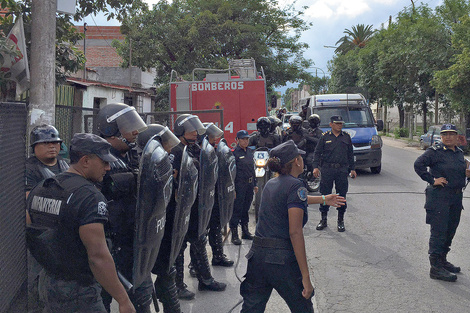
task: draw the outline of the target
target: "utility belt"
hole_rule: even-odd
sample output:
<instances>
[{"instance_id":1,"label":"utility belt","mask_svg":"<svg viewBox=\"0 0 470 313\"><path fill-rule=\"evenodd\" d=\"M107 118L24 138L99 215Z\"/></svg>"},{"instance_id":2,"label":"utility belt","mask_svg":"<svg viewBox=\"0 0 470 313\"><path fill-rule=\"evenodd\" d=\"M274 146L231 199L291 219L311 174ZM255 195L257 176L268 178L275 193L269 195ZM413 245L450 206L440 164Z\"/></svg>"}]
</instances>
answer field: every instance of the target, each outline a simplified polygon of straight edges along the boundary
<instances>
[{"instance_id":1,"label":"utility belt","mask_svg":"<svg viewBox=\"0 0 470 313\"><path fill-rule=\"evenodd\" d=\"M324 163L323 162L322 167L327 168L336 168L334 169L341 168L349 166L347 164L335 163Z\"/></svg>"},{"instance_id":2,"label":"utility belt","mask_svg":"<svg viewBox=\"0 0 470 313\"><path fill-rule=\"evenodd\" d=\"M253 183L253 177L248 177L250 178L236 178L235 182L236 181L238 183L249 183L249 184Z\"/></svg>"},{"instance_id":3,"label":"utility belt","mask_svg":"<svg viewBox=\"0 0 470 313\"><path fill-rule=\"evenodd\" d=\"M270 238L254 236L253 243L254 246L268 248L293 250L293 247L290 239Z\"/></svg>"},{"instance_id":4,"label":"utility belt","mask_svg":"<svg viewBox=\"0 0 470 313\"><path fill-rule=\"evenodd\" d=\"M51 272L46 269L47 274L57 280L69 281L73 281L78 283L79 285L84 286L89 286L95 283L96 282L93 276L79 273L74 274L68 273Z\"/></svg>"}]
</instances>

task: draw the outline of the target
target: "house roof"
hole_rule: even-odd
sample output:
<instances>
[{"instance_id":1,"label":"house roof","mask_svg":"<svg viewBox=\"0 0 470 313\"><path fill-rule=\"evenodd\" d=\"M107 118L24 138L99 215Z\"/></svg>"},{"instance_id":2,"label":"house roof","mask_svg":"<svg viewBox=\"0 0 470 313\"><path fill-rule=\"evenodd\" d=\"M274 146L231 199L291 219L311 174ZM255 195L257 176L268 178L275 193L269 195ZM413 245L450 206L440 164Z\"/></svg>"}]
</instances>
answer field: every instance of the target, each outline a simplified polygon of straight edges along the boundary
<instances>
[{"instance_id":1,"label":"house roof","mask_svg":"<svg viewBox=\"0 0 470 313\"><path fill-rule=\"evenodd\" d=\"M67 77L66 80L70 83L86 87L94 86L107 88L114 89L123 90L128 92L137 93L144 93L148 95L153 95L149 90L137 88L134 88L127 86L120 85L101 82L89 80L85 80L80 78L72 77Z\"/></svg>"}]
</instances>

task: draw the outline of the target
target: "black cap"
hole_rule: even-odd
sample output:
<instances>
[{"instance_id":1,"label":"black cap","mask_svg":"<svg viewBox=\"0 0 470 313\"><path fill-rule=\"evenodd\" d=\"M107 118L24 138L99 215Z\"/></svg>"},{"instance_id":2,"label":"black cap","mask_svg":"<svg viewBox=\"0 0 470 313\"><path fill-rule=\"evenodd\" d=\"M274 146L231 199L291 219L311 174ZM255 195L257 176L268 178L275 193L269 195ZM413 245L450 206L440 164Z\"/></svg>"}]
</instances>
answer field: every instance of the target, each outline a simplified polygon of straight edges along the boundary
<instances>
[{"instance_id":1,"label":"black cap","mask_svg":"<svg viewBox=\"0 0 470 313\"><path fill-rule=\"evenodd\" d=\"M343 116L337 115L333 116L331 116L330 121L333 123L344 123L344 121L342 117Z\"/></svg>"},{"instance_id":2,"label":"black cap","mask_svg":"<svg viewBox=\"0 0 470 313\"><path fill-rule=\"evenodd\" d=\"M235 136L239 139L246 138L250 137L250 136L246 130L241 130L237 132L237 136Z\"/></svg>"},{"instance_id":3,"label":"black cap","mask_svg":"<svg viewBox=\"0 0 470 313\"><path fill-rule=\"evenodd\" d=\"M88 133L78 133L73 136L71 143L71 150L82 153L87 154L95 154L101 159L106 162L113 162L118 160L110 153L111 144L109 142L97 135Z\"/></svg>"},{"instance_id":4,"label":"black cap","mask_svg":"<svg viewBox=\"0 0 470 313\"><path fill-rule=\"evenodd\" d=\"M296 145L293 140L289 140L277 146L270 151L270 157L276 157L280 159L281 166L287 163L295 158L299 155L302 155L306 153L305 151L299 149Z\"/></svg>"},{"instance_id":5,"label":"black cap","mask_svg":"<svg viewBox=\"0 0 470 313\"><path fill-rule=\"evenodd\" d=\"M449 123L447 124L442 125L440 133L447 132L453 132L458 133L457 130L456 126L452 124Z\"/></svg>"}]
</instances>

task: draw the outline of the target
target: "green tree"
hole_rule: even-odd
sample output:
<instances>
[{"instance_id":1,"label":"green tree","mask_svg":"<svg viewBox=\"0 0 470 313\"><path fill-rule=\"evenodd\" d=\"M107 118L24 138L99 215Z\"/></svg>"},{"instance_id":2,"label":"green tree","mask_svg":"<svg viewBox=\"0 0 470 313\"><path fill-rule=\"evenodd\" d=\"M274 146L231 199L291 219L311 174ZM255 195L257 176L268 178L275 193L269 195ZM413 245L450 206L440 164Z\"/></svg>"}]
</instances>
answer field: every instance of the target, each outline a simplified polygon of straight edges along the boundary
<instances>
[{"instance_id":1,"label":"green tree","mask_svg":"<svg viewBox=\"0 0 470 313\"><path fill-rule=\"evenodd\" d=\"M335 43L340 45L336 48L335 53L340 54L344 54L356 48L362 48L366 46L367 42L371 39L375 32L372 27L374 26L372 25L359 24L351 27L351 30L345 29L343 33L347 35L344 36Z\"/></svg>"},{"instance_id":2,"label":"green tree","mask_svg":"<svg viewBox=\"0 0 470 313\"><path fill-rule=\"evenodd\" d=\"M157 71L156 85L160 94L168 93L168 83L171 71L174 70L181 74L190 74L194 68L228 68L228 60L254 58L258 67L263 67L267 79L268 93L276 86L282 86L288 81L300 81L312 76L304 70L313 63L302 56L308 45L299 41L301 33L311 25L302 20L303 12L295 10L293 3L280 10L276 1L253 0L176 0L171 2L167 1L159 1L153 8L124 20L122 31L127 36L123 43L114 43L127 65L129 54L130 41L132 45L132 64L145 69L154 67Z\"/></svg>"}]
</instances>

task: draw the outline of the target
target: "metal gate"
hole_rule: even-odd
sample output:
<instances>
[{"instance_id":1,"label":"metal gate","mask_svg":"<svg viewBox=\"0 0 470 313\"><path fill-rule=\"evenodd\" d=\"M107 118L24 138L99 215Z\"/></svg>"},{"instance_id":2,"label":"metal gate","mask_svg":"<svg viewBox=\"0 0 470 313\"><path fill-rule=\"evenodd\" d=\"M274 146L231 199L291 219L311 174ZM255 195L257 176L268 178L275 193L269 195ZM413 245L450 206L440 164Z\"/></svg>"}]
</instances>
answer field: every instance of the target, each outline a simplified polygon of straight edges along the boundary
<instances>
[{"instance_id":1,"label":"metal gate","mask_svg":"<svg viewBox=\"0 0 470 313\"><path fill-rule=\"evenodd\" d=\"M0 312L26 312L27 296L26 286L27 282L27 261L25 235L25 183L24 179L26 155L26 128L27 112L25 103L0 103L0 159L2 163L0 167L0 281Z\"/></svg>"}]
</instances>

